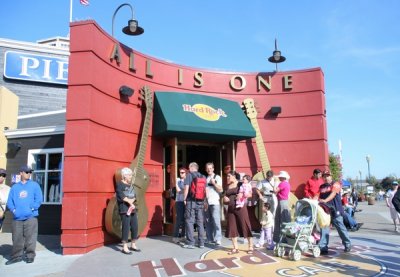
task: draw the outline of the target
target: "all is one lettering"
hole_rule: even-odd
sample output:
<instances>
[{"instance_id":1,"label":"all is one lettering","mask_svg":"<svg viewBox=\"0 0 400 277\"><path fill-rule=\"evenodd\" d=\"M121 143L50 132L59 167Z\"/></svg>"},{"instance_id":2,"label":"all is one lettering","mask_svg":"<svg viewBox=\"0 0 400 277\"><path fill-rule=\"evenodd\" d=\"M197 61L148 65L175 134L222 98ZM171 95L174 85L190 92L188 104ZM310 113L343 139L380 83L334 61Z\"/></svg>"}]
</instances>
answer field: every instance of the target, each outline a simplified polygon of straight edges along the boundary
<instances>
[{"instance_id":1,"label":"all is one lettering","mask_svg":"<svg viewBox=\"0 0 400 277\"><path fill-rule=\"evenodd\" d=\"M234 91L239 92L243 90L247 87L247 80L244 76L240 75L233 75L228 82L230 88ZM273 81L271 76L265 76L257 75L255 81L257 84L257 92L259 92L263 89L264 91L269 92L272 88ZM193 73L192 85L196 88L202 88L205 84L205 77L203 72L197 71ZM119 66L122 59L119 44L115 43L111 52L110 59L111 62L115 61ZM281 81L282 79L282 88L284 91L288 91L292 89L293 82L292 75L283 75ZM153 79L155 75L152 70L152 64L150 59L145 59L145 76L150 79ZM184 71L182 68L178 68L177 75L175 76L177 81L177 85L182 86L184 83ZM135 55L133 51L129 55L129 70L135 73L137 72L135 65ZM274 82L278 81L274 79Z\"/></svg>"}]
</instances>

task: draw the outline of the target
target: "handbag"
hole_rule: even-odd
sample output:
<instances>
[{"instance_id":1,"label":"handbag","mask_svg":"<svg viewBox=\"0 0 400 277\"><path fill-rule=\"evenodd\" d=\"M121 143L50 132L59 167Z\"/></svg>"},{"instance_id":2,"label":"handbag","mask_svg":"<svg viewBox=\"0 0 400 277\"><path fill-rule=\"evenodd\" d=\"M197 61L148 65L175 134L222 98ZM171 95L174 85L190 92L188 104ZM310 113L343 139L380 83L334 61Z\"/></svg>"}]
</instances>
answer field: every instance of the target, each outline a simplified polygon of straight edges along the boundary
<instances>
[{"instance_id":1,"label":"handbag","mask_svg":"<svg viewBox=\"0 0 400 277\"><path fill-rule=\"evenodd\" d=\"M318 205L317 208L317 222L319 227L322 228L329 227L331 222L331 219L330 210L329 208L329 213L326 212L324 208L320 205Z\"/></svg>"}]
</instances>

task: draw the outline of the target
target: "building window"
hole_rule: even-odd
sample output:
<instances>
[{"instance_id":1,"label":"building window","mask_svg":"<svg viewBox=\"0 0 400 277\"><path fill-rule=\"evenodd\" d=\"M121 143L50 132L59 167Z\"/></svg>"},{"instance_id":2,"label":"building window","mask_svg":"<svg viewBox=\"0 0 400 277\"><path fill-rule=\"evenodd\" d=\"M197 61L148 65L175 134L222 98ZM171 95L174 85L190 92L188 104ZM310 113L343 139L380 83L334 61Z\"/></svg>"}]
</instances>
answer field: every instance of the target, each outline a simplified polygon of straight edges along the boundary
<instances>
[{"instance_id":1,"label":"building window","mask_svg":"<svg viewBox=\"0 0 400 277\"><path fill-rule=\"evenodd\" d=\"M54 148L52 149L39 149L29 150L28 155L28 165L30 165L34 171L32 175L32 180L36 181L40 186L42 190L44 199L43 200L43 204L61 204L62 200L62 178L63 172L64 148Z\"/></svg>"}]
</instances>

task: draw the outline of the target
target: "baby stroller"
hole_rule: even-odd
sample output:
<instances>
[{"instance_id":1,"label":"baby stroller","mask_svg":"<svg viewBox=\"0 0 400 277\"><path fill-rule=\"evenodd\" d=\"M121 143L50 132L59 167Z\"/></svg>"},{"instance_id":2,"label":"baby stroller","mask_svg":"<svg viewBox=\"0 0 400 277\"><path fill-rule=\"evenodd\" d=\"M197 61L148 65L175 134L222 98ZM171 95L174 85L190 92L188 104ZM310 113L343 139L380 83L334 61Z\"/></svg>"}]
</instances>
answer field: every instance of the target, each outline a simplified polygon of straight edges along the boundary
<instances>
[{"instance_id":1,"label":"baby stroller","mask_svg":"<svg viewBox=\"0 0 400 277\"><path fill-rule=\"evenodd\" d=\"M317 200L303 199L297 201L295 205L295 222L284 223L284 227L281 231L280 238L274 249L274 255L281 257L285 254L286 249L289 249L289 257L294 260L297 261L301 259L302 252L310 251L314 257L320 257L320 249L315 240L313 233L314 226L316 225L318 204Z\"/></svg>"}]
</instances>

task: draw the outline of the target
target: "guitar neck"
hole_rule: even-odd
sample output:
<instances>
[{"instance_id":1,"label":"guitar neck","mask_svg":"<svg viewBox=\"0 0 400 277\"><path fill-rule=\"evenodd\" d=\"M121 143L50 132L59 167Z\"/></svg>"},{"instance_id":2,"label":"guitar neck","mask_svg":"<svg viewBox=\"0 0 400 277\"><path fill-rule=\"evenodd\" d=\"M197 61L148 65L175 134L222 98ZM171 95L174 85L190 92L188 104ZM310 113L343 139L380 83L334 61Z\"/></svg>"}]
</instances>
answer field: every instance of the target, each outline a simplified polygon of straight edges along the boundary
<instances>
[{"instance_id":1,"label":"guitar neck","mask_svg":"<svg viewBox=\"0 0 400 277\"><path fill-rule=\"evenodd\" d=\"M263 174L264 172L264 177L266 177L266 173L269 169L270 171L270 165L265 147L262 136L260 130L257 120L257 118L251 118L250 120L254 129L255 129L256 133L256 139L255 137L257 149L259 153Z\"/></svg>"},{"instance_id":2,"label":"guitar neck","mask_svg":"<svg viewBox=\"0 0 400 277\"><path fill-rule=\"evenodd\" d=\"M144 162L146 150L148 139L148 135L150 123L151 111L149 108L147 108L141 137L139 150L137 158L137 166L138 168L142 168L144 164Z\"/></svg>"}]
</instances>

